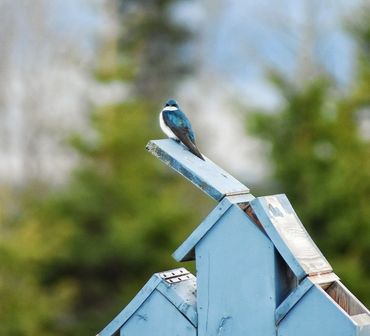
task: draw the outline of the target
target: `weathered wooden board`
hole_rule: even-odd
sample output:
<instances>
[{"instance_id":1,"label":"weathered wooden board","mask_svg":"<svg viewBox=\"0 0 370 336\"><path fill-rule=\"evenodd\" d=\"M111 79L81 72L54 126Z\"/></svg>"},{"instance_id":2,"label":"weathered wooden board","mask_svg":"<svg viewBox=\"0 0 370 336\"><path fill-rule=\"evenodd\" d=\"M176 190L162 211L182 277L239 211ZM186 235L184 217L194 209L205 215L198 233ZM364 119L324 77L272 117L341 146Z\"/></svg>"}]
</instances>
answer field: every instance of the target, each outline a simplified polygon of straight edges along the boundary
<instances>
[{"instance_id":1,"label":"weathered wooden board","mask_svg":"<svg viewBox=\"0 0 370 336\"><path fill-rule=\"evenodd\" d=\"M369 336L370 334L370 317L368 314L364 313L360 314L359 314L351 316L352 319L357 326L359 332L358 332L357 336Z\"/></svg>"},{"instance_id":2,"label":"weathered wooden board","mask_svg":"<svg viewBox=\"0 0 370 336\"><path fill-rule=\"evenodd\" d=\"M370 318L370 314L366 307L339 281L336 281L331 284L331 286L326 289L326 293L345 311L350 315L356 315L366 313Z\"/></svg>"},{"instance_id":3,"label":"weathered wooden board","mask_svg":"<svg viewBox=\"0 0 370 336\"><path fill-rule=\"evenodd\" d=\"M294 211L286 196L282 194L272 196L260 197L251 201L251 205L258 218L267 234L273 242L275 246L298 279L302 279L307 275L312 275L331 272L332 268L326 259L320 251L307 232Z\"/></svg>"},{"instance_id":4,"label":"weathered wooden board","mask_svg":"<svg viewBox=\"0 0 370 336\"><path fill-rule=\"evenodd\" d=\"M163 139L161 140L153 140L148 143L147 146L148 151L185 177L215 200L219 201L226 195L249 193L249 189L243 184L210 160L205 157L205 162L188 151L186 147L171 139Z\"/></svg>"}]
</instances>

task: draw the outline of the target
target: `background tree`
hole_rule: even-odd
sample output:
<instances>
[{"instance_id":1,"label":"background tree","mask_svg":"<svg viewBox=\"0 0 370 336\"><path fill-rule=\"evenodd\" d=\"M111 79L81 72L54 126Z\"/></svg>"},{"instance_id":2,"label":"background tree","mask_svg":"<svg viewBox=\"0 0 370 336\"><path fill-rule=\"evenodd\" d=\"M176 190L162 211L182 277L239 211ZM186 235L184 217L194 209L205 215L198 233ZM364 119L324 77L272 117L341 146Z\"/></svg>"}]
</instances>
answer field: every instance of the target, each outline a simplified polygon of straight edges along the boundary
<instances>
[{"instance_id":1,"label":"background tree","mask_svg":"<svg viewBox=\"0 0 370 336\"><path fill-rule=\"evenodd\" d=\"M361 121L370 108L370 70L369 51L370 39L369 10L353 30L358 43L358 65L355 83L349 94L345 94L337 89L333 80L324 76L313 80L300 87L276 73L270 77L281 95L283 102L281 109L274 114L254 113L248 122L252 132L269 144L273 176L277 183L276 192L286 192L297 212L340 277L365 304L370 305L369 287L370 289L370 209L368 205L370 193L370 171L369 138L362 131Z\"/></svg>"},{"instance_id":2,"label":"background tree","mask_svg":"<svg viewBox=\"0 0 370 336\"><path fill-rule=\"evenodd\" d=\"M176 177L145 152L145 146L149 139L158 137L158 114L163 103L174 89L189 66L181 56L182 48L189 38L185 30L171 21L171 7L176 1L151 0L142 2L132 1L120 1L113 9L120 22L124 22L117 41L111 41L96 72L98 78L103 81L120 80L130 88L130 97L123 102L95 109L90 118L90 129L83 134L72 136L70 143L78 154L80 161L66 185L58 189L52 189L48 186L31 184L18 196L22 199L17 210L4 217L10 229L8 242L5 238L1 246L4 255L9 254L9 264L15 264L3 292L16 293L13 298L8 295L6 315L2 314L0 330L3 334L21 335L48 335L90 335L99 331L137 292L152 273L175 266L168 252L176 247L191 229L190 224L197 225L205 203L199 192ZM23 301L21 293L29 295L30 299ZM17 293L17 283L25 283ZM16 247L22 245L22 250L17 252ZM14 304L15 308L11 309L8 304Z\"/></svg>"}]
</instances>

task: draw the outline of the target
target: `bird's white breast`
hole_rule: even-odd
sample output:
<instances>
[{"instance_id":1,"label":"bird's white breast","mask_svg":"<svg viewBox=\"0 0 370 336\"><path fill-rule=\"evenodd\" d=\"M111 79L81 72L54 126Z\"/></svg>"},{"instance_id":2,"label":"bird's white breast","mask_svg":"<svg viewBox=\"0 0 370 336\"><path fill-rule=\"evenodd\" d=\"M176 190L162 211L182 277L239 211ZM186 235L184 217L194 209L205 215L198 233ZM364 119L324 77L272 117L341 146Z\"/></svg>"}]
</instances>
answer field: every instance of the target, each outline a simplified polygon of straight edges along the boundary
<instances>
[{"instance_id":1,"label":"bird's white breast","mask_svg":"<svg viewBox=\"0 0 370 336\"><path fill-rule=\"evenodd\" d=\"M170 138L174 139L178 139L178 138L172 131L165 123L163 119L163 111L166 110L173 110L172 108L174 108L175 111L177 109L174 107L166 107L166 108L162 110L159 116L159 120L160 126L163 132Z\"/></svg>"}]
</instances>

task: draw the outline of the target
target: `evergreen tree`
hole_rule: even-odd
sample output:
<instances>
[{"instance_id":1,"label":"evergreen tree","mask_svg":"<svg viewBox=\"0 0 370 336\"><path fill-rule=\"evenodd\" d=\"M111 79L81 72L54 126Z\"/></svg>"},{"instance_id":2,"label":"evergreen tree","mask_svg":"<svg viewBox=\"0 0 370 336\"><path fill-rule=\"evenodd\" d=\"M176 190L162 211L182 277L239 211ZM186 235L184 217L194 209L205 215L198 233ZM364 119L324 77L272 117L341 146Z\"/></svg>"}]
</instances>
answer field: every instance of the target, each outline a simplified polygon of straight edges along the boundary
<instances>
[{"instance_id":1,"label":"evergreen tree","mask_svg":"<svg viewBox=\"0 0 370 336\"><path fill-rule=\"evenodd\" d=\"M334 82L328 78L318 78L301 89L278 74L272 75L272 80L283 98L284 104L278 112L273 114L254 113L248 122L251 131L270 145L270 159L274 177L278 183L279 191L287 194L301 219L333 266L335 271L358 297L366 304L370 305L369 289L370 285L370 209L368 205L370 193L370 170L369 139L360 132L362 112L370 108L370 63L369 59L370 29L369 20L363 19L354 31L359 42L359 57L356 81L352 92L348 96L339 95Z\"/></svg>"},{"instance_id":2,"label":"evergreen tree","mask_svg":"<svg viewBox=\"0 0 370 336\"><path fill-rule=\"evenodd\" d=\"M16 291L18 282L22 284L20 295L26 294L28 289L31 298L23 302L24 297L9 298L8 303L15 302L16 309L9 309L5 318L14 315L11 321L1 320L0 330L5 334L20 335L91 335L96 333L108 323L132 298L154 272L179 266L172 261L170 254L191 229L188 224L198 225L206 201L197 190L164 167L145 151L145 145L151 139L159 137L158 128L158 114L164 101L173 93L177 83L190 67L182 57L181 52L189 37L187 31L171 21L171 10L175 0L150 0L140 2L128 0L118 2L118 16L123 24L118 41L110 41L108 55L102 55L102 62L95 73L101 81L120 80L131 89L131 96L121 103L98 108L91 114L89 131L71 137L71 144L78 153L80 160L66 185L56 190L46 186L30 186L25 190L16 216L5 216L11 228L12 239L0 243L0 251L9 254L9 263L20 255L16 269L10 271L7 291ZM16 244L22 244L21 252L16 249ZM24 277L17 279L24 270Z\"/></svg>"}]
</instances>

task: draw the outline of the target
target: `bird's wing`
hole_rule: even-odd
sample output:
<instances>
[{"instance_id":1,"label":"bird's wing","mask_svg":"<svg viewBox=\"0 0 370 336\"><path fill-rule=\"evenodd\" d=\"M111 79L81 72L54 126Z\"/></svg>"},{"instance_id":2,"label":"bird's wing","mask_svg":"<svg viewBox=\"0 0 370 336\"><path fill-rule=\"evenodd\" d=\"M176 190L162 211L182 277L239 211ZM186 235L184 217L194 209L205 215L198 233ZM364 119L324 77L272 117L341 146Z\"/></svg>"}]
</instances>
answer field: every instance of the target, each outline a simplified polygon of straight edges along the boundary
<instances>
[{"instance_id":1,"label":"bird's wing","mask_svg":"<svg viewBox=\"0 0 370 336\"><path fill-rule=\"evenodd\" d=\"M182 111L178 110L174 111L163 111L163 119L165 123L179 139L192 153L201 159L204 160L203 156L198 149L195 143L195 137L190 123L188 119Z\"/></svg>"},{"instance_id":2,"label":"bird's wing","mask_svg":"<svg viewBox=\"0 0 370 336\"><path fill-rule=\"evenodd\" d=\"M190 121L189 120L186 116L181 110L177 109L178 110L168 111L163 111L163 119L166 125L172 130L176 128L182 128L186 130L189 134L189 136L192 142L195 142L195 138Z\"/></svg>"},{"instance_id":3,"label":"bird's wing","mask_svg":"<svg viewBox=\"0 0 370 336\"><path fill-rule=\"evenodd\" d=\"M195 143L192 142L189 136L189 133L182 128L176 128L171 130L173 131L173 132L186 147L195 155L201 159L204 160L204 158L198 149Z\"/></svg>"}]
</instances>

